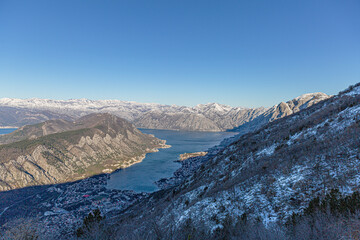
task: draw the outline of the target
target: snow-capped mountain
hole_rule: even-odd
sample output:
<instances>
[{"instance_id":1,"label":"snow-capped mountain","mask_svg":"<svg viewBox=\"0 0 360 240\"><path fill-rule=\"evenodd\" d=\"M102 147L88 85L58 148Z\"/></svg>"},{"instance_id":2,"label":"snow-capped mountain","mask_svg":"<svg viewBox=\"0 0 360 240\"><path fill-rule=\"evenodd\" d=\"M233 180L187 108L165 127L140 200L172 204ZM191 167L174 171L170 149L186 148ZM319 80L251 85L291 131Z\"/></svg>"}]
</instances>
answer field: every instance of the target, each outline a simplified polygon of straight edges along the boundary
<instances>
[{"instance_id":1,"label":"snow-capped mountain","mask_svg":"<svg viewBox=\"0 0 360 240\"><path fill-rule=\"evenodd\" d=\"M251 123L257 127L272 120L286 116L309 106L330 96L320 93L306 94L286 103L285 107L282 103L271 108L255 108L233 107L216 103L200 104L194 107L190 107L173 105L166 105L154 103L140 103L128 101L112 100L94 100L82 99L62 100L40 99L36 98L30 99L22 99L4 98L0 99L0 126L21 126L25 124L31 124L61 117L64 119L74 119L92 113L110 113L123 118L133 123L138 127L145 128L177 130L204 131L223 131L235 128L247 123Z\"/></svg>"},{"instance_id":2,"label":"snow-capped mountain","mask_svg":"<svg viewBox=\"0 0 360 240\"><path fill-rule=\"evenodd\" d=\"M41 99L37 98L27 99L1 98L0 101L0 106L14 107L23 109L38 110L46 110L68 115L73 117L77 117L91 113L98 112L105 112L115 114L128 120L133 120L143 113L153 110L166 111L176 110L180 108L176 106L164 105L153 103L138 103L129 101L111 100L99 100L79 99L63 100Z\"/></svg>"}]
</instances>

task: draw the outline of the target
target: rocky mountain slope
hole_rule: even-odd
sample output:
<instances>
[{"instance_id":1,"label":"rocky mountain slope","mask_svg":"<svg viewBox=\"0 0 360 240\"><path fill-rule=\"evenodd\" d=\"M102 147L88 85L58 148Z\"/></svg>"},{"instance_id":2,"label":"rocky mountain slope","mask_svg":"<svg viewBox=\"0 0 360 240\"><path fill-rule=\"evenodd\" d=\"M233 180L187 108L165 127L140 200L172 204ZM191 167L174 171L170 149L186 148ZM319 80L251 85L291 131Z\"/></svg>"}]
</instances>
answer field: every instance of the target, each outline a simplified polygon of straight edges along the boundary
<instances>
[{"instance_id":1,"label":"rocky mountain slope","mask_svg":"<svg viewBox=\"0 0 360 240\"><path fill-rule=\"evenodd\" d=\"M253 131L268 123L281 118L288 116L301 110L309 107L313 105L330 97L329 95L322 93L313 93L309 94L305 94L287 102L282 102L268 109L264 112L253 119L249 121L234 128L233 131L239 132L243 134Z\"/></svg>"},{"instance_id":2,"label":"rocky mountain slope","mask_svg":"<svg viewBox=\"0 0 360 240\"><path fill-rule=\"evenodd\" d=\"M191 108L182 108L179 112L157 111L149 111L133 121L135 125L141 128L146 128L163 129L176 130L199 131L226 131L227 129L231 129L254 119L265 111L265 108L257 108L253 109L249 108L235 108L215 103L208 104L201 104Z\"/></svg>"},{"instance_id":3,"label":"rocky mountain slope","mask_svg":"<svg viewBox=\"0 0 360 240\"><path fill-rule=\"evenodd\" d=\"M269 226L273 223L283 223L288 220L292 214L302 212L312 198L330 191L330 189L337 188L345 195L349 194L360 189L360 83L333 97L301 110L291 115L272 122L255 131L244 135L216 155L208 159L197 171L178 186L152 194L150 198L135 205L117 219L121 224L115 226L119 231L136 232L140 235L151 233L155 236L171 236L181 229L189 230L196 225L194 232L188 233L195 235L200 228L208 233L214 234L230 224L245 219L256 219ZM286 114L296 110L291 103L295 106L297 102L293 101L278 106L279 113Z\"/></svg>"},{"instance_id":4,"label":"rocky mountain slope","mask_svg":"<svg viewBox=\"0 0 360 240\"><path fill-rule=\"evenodd\" d=\"M64 120L52 120L30 126L25 126L10 134L2 136L0 141L7 144L0 145L0 191L30 186L58 183L76 180L104 172L110 172L120 168L126 167L142 160L146 153L155 151L159 148L165 146L165 142L147 134L143 134L127 121L118 117L108 114L90 114L72 122Z\"/></svg>"},{"instance_id":5,"label":"rocky mountain slope","mask_svg":"<svg viewBox=\"0 0 360 240\"><path fill-rule=\"evenodd\" d=\"M98 101L84 99L70 100L28 99L12 99L6 98L0 99L0 109L5 117L10 108L15 109L20 117L12 118L5 118L0 123L9 126L19 126L30 121L32 123L43 120L37 116L44 112L53 113L54 116L47 116L47 119L56 119L60 115L62 119L73 119L91 113L110 113L126 119L130 121L140 128L199 131L225 131L231 129L242 132L246 129L255 129L266 123L293 113L329 97L328 95L320 93L306 94L286 103L282 103L271 108L252 108L232 107L215 103L204 104L200 104L194 107L188 107L172 105L166 105L147 103L141 103L113 100L96 100ZM31 116L30 111L35 116L21 119L21 115Z\"/></svg>"},{"instance_id":6,"label":"rocky mountain slope","mask_svg":"<svg viewBox=\"0 0 360 240\"><path fill-rule=\"evenodd\" d=\"M221 131L224 130L220 128L214 122L204 116L200 114L195 113L173 112L169 113L165 112L152 111L147 113L146 113L139 118L135 120L134 124L140 128L159 129L176 130L199 131Z\"/></svg>"}]
</instances>

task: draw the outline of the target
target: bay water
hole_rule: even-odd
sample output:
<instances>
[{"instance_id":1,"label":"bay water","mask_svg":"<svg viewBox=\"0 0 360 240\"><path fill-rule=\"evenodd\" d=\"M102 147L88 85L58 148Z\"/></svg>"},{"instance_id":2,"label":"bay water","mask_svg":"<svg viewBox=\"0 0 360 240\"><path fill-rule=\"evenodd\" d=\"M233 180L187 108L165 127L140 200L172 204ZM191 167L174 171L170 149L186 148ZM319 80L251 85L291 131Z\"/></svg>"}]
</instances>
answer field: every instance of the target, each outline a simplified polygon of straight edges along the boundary
<instances>
[{"instance_id":1,"label":"bay water","mask_svg":"<svg viewBox=\"0 0 360 240\"><path fill-rule=\"evenodd\" d=\"M225 138L233 136L236 133L226 132L202 132L180 131L146 129L139 129L144 133L151 134L160 139L166 140L166 144L171 145L171 148L159 149L159 152L151 153L147 154L144 160L141 162L124 169L120 169L112 174L108 183L108 188L123 190L133 190L137 192L152 192L158 190L158 189L154 182L163 178L171 177L174 172L182 165L175 161L179 159L179 154L204 151L220 143Z\"/></svg>"},{"instance_id":2,"label":"bay water","mask_svg":"<svg viewBox=\"0 0 360 240\"><path fill-rule=\"evenodd\" d=\"M158 188L154 183L154 182L163 178L171 177L174 172L182 165L175 161L179 159L179 155L185 153L190 153L204 151L220 143L225 138L232 137L236 133L228 132L203 132L181 131L147 129L139 129L144 133L151 134L160 139L166 140L166 144L171 145L171 148L161 149L157 152L146 154L145 159L141 162L124 169L121 169L111 174L107 187L111 189L128 190L132 190L138 192L152 192L158 190ZM0 130L0 134L7 134L16 130L16 128L5 128Z\"/></svg>"},{"instance_id":3,"label":"bay water","mask_svg":"<svg viewBox=\"0 0 360 240\"><path fill-rule=\"evenodd\" d=\"M16 130L18 128L0 128L0 135L5 134L11 133L12 132Z\"/></svg>"}]
</instances>

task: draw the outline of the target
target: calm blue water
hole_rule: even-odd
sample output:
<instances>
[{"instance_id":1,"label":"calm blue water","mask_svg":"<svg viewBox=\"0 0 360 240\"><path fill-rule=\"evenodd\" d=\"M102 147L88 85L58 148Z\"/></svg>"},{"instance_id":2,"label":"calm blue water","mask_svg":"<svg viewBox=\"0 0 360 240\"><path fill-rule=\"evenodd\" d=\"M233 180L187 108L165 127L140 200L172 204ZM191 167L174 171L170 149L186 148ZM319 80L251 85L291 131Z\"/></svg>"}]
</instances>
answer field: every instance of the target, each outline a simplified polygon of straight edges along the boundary
<instances>
[{"instance_id":1,"label":"calm blue water","mask_svg":"<svg viewBox=\"0 0 360 240\"><path fill-rule=\"evenodd\" d=\"M16 128L8 128L4 129L0 129L0 135L3 134L7 134L12 132L16 130Z\"/></svg>"},{"instance_id":2,"label":"calm blue water","mask_svg":"<svg viewBox=\"0 0 360 240\"><path fill-rule=\"evenodd\" d=\"M235 133L227 132L198 132L176 131L165 130L139 129L144 133L156 135L155 137L166 140L168 145L172 146L171 148L163 149L159 149L159 152L147 154L145 159L140 163L131 166L125 169L122 169L112 174L108 183L109 188L124 190L133 190L137 192L152 192L158 189L154 182L162 178L169 177L180 167L180 163L174 162L175 160L179 159L179 154L203 151L220 143L224 138L233 136Z\"/></svg>"},{"instance_id":3,"label":"calm blue water","mask_svg":"<svg viewBox=\"0 0 360 240\"><path fill-rule=\"evenodd\" d=\"M142 162L121 170L112 174L108 183L108 188L127 190L133 190L137 192L152 192L158 190L158 189L154 182L162 178L169 177L180 167L180 163L174 162L175 160L179 159L179 154L203 151L220 143L225 138L233 136L236 133L226 132L198 132L176 131L164 130L140 129L142 132L155 135L158 138L166 140L168 145L172 146L171 148L163 149L159 149L159 152L147 154L145 159ZM0 129L0 134L7 134L16 130L16 128L9 129Z\"/></svg>"}]
</instances>

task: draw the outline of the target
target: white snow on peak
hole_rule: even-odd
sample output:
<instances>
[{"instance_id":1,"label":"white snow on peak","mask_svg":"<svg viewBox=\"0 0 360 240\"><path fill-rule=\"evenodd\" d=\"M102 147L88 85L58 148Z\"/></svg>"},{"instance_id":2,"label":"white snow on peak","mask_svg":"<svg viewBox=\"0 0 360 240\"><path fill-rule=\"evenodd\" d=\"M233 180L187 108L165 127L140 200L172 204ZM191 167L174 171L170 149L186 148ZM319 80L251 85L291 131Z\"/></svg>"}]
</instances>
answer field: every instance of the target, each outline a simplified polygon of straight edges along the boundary
<instances>
[{"instance_id":1,"label":"white snow on peak","mask_svg":"<svg viewBox=\"0 0 360 240\"><path fill-rule=\"evenodd\" d=\"M304 94L295 98L294 100L298 101L299 100L309 100L314 98L315 97L316 97L323 100L328 98L330 96L326 94L321 92L316 92L314 93L310 93Z\"/></svg>"},{"instance_id":2,"label":"white snow on peak","mask_svg":"<svg viewBox=\"0 0 360 240\"><path fill-rule=\"evenodd\" d=\"M132 101L110 100L91 100L83 98L81 99L57 100L35 98L27 99L4 98L0 98L0 106L14 107L19 108L26 108L36 110L47 110L76 116L78 113L85 114L96 112L106 112L118 115L127 119L132 120L144 113L152 111L159 112L163 112L165 111L169 113L176 112L205 114L214 115L212 114L220 115L224 115L231 111L239 111L245 108L233 107L216 103L200 104L194 107L171 105L166 105L155 103L139 103Z\"/></svg>"},{"instance_id":3,"label":"white snow on peak","mask_svg":"<svg viewBox=\"0 0 360 240\"><path fill-rule=\"evenodd\" d=\"M229 112L233 110L237 110L238 111L247 108L239 107L232 107L228 105L216 103L208 103L206 104L199 104L194 107L193 106L193 110L203 112L212 112L225 113Z\"/></svg>"}]
</instances>

